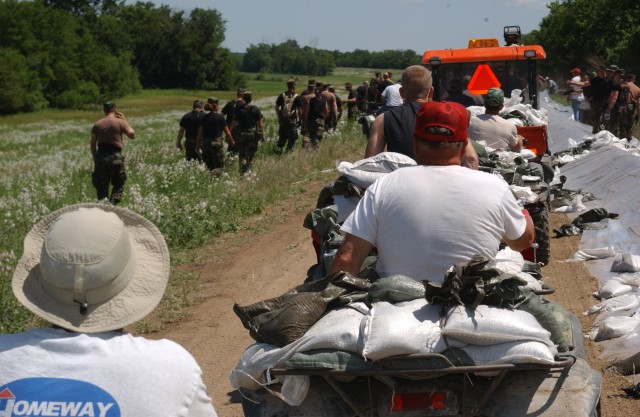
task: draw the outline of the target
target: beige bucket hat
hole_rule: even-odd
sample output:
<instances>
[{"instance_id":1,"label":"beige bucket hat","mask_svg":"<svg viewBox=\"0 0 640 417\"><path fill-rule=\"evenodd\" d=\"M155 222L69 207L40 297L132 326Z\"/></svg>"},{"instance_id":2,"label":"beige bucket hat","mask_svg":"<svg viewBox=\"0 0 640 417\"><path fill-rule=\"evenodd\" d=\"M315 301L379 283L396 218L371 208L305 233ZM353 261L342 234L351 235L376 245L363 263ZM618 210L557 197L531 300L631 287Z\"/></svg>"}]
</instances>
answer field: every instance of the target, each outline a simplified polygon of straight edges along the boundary
<instances>
[{"instance_id":1,"label":"beige bucket hat","mask_svg":"<svg viewBox=\"0 0 640 417\"><path fill-rule=\"evenodd\" d=\"M120 329L143 318L155 308L164 294L170 271L170 256L165 240L154 224L132 211L107 204L85 203L65 207L52 213L35 225L24 240L24 253L17 266L12 281L13 293L23 305L41 318L68 330L90 333Z\"/></svg>"}]
</instances>

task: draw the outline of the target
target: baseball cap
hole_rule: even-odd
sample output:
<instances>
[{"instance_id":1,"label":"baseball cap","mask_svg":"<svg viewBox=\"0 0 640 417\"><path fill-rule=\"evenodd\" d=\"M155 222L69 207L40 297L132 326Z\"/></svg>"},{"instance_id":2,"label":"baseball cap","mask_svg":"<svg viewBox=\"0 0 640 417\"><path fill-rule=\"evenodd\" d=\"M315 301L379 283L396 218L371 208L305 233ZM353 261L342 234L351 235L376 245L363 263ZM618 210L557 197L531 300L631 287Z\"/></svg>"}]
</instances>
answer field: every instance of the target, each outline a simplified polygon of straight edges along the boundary
<instances>
[{"instance_id":1,"label":"baseball cap","mask_svg":"<svg viewBox=\"0 0 640 417\"><path fill-rule=\"evenodd\" d=\"M459 103L451 102L442 102L430 101L423 104L420 108L416 116L416 122L414 136L418 139L428 141L447 142L462 142L467 139L468 115L466 108ZM451 135L433 134L425 132L428 127L440 127L448 129L453 133Z\"/></svg>"},{"instance_id":2,"label":"baseball cap","mask_svg":"<svg viewBox=\"0 0 640 417\"><path fill-rule=\"evenodd\" d=\"M504 93L501 89L493 87L489 89L486 94L484 100L485 107L498 108L504 104Z\"/></svg>"},{"instance_id":3,"label":"baseball cap","mask_svg":"<svg viewBox=\"0 0 640 417\"><path fill-rule=\"evenodd\" d=\"M571 73L576 74L580 74L581 72L582 71L578 68L574 68L570 70Z\"/></svg>"},{"instance_id":4,"label":"baseball cap","mask_svg":"<svg viewBox=\"0 0 640 417\"><path fill-rule=\"evenodd\" d=\"M131 211L115 206L97 203L83 203L62 208L48 215L31 229L24 240L24 253L15 269L12 280L12 289L19 302L38 316L67 330L91 333L120 329L134 323L149 314L160 302L167 284L170 271L169 250L161 233L150 221Z\"/></svg>"},{"instance_id":5,"label":"baseball cap","mask_svg":"<svg viewBox=\"0 0 640 417\"><path fill-rule=\"evenodd\" d=\"M193 108L202 108L202 102L199 100L195 100L193 103Z\"/></svg>"},{"instance_id":6,"label":"baseball cap","mask_svg":"<svg viewBox=\"0 0 640 417\"><path fill-rule=\"evenodd\" d=\"M215 104L219 103L219 99L214 97L211 97L207 99L207 103L211 104Z\"/></svg>"},{"instance_id":7,"label":"baseball cap","mask_svg":"<svg viewBox=\"0 0 640 417\"><path fill-rule=\"evenodd\" d=\"M240 87L238 89L237 87L236 93L239 94L243 94L245 90L244 88Z\"/></svg>"},{"instance_id":8,"label":"baseball cap","mask_svg":"<svg viewBox=\"0 0 640 417\"><path fill-rule=\"evenodd\" d=\"M116 105L114 101L108 101L103 104L103 109L105 113L107 113L112 111L115 109Z\"/></svg>"},{"instance_id":9,"label":"baseball cap","mask_svg":"<svg viewBox=\"0 0 640 417\"><path fill-rule=\"evenodd\" d=\"M252 92L248 90L245 90L243 94L243 98L244 100L251 99L252 97Z\"/></svg>"}]
</instances>

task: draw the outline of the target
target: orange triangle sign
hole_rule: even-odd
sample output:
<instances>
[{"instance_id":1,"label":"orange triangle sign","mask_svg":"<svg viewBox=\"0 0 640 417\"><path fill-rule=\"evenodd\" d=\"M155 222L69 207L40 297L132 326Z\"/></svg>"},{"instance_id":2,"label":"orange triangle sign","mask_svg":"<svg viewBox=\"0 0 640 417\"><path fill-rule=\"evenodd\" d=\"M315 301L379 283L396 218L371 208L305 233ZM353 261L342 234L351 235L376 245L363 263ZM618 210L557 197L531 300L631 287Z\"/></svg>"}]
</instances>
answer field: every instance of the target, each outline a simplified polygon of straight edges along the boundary
<instances>
[{"instance_id":1,"label":"orange triangle sign","mask_svg":"<svg viewBox=\"0 0 640 417\"><path fill-rule=\"evenodd\" d=\"M479 64L471 79L468 84L468 89L470 93L475 95L478 94L486 94L489 89L495 87L500 88L501 84L498 80L493 72L490 67L486 64Z\"/></svg>"}]
</instances>

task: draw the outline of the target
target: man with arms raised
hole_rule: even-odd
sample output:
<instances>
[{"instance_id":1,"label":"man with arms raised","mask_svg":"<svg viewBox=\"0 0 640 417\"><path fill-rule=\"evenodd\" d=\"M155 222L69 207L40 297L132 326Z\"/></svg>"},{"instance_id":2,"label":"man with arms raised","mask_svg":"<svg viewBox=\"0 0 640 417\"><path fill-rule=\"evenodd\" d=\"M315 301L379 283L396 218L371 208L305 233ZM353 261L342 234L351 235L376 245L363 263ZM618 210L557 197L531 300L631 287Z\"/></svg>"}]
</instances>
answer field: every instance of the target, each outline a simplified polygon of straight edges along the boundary
<instances>
[{"instance_id":1,"label":"man with arms raised","mask_svg":"<svg viewBox=\"0 0 640 417\"><path fill-rule=\"evenodd\" d=\"M364 260L375 245L378 252L377 268L381 276L404 275L419 280L443 281L445 272L454 264L468 261L476 254L491 260L495 258L501 241L518 252L530 246L534 240L534 228L530 217L518 204L506 182L497 176L460 166L469 142L467 135L468 122L466 109L458 103L426 102L418 109L413 144L418 166L399 169L388 174L369 187L355 210L343 224L342 230L346 232L346 237L333 262L332 272L345 271L357 275Z\"/></svg>"}]
</instances>

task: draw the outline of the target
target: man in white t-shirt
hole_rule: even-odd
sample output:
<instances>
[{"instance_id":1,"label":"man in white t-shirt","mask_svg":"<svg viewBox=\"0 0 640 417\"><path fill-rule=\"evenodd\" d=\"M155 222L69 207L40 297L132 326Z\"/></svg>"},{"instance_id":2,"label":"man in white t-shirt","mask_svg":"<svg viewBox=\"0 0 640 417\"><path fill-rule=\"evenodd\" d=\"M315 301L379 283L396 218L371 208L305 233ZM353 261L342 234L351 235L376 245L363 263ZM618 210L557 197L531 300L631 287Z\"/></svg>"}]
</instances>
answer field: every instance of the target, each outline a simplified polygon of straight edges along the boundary
<instances>
[{"instance_id":1,"label":"man in white t-shirt","mask_svg":"<svg viewBox=\"0 0 640 417\"><path fill-rule=\"evenodd\" d=\"M125 416L217 417L216 413L206 392L200 368L192 356L181 346L168 340L150 340L123 333L122 329L147 316L161 300L168 281L170 266L168 248L160 231L146 219L128 210L105 204L79 204L63 208L49 215L30 231L24 241L24 254L16 268L12 281L13 292L21 304L43 319L53 324L53 328L38 328L21 333L0 335L0 415L81 416L119 417Z\"/></svg>"},{"instance_id":2,"label":"man in white t-shirt","mask_svg":"<svg viewBox=\"0 0 640 417\"><path fill-rule=\"evenodd\" d=\"M382 91L381 96L383 99L383 105L376 111L376 115L378 115L389 109L395 107L402 106L404 102L401 94L400 93L401 84L398 82L387 87Z\"/></svg>"},{"instance_id":3,"label":"man in white t-shirt","mask_svg":"<svg viewBox=\"0 0 640 417\"><path fill-rule=\"evenodd\" d=\"M378 252L377 268L381 276L404 275L419 280L443 281L445 272L454 264L468 261L476 254L492 260L497 254L501 241L517 252L529 247L534 240L534 228L530 217L518 204L506 182L494 175L459 166L468 146L467 129L468 125L466 109L458 103L446 102L425 102L418 111L414 137L414 149L419 166L402 168L386 175L368 188L355 210L343 224L342 229L346 234L344 243L336 255L331 272L345 271L357 275L364 260L375 245Z\"/></svg>"},{"instance_id":4,"label":"man in white t-shirt","mask_svg":"<svg viewBox=\"0 0 640 417\"><path fill-rule=\"evenodd\" d=\"M478 141L484 141L487 146L495 150L500 149L504 149L518 152L522 149L523 143L523 138L518 135L516 125L500 116L500 112L504 106L504 92L498 88L492 88L488 90L484 99L485 113L472 116L469 122L468 134L471 139Z\"/></svg>"}]
</instances>

